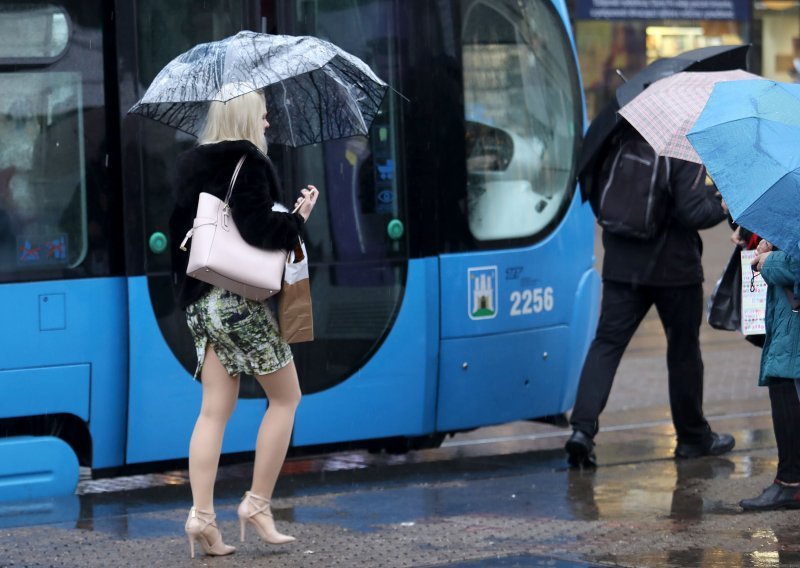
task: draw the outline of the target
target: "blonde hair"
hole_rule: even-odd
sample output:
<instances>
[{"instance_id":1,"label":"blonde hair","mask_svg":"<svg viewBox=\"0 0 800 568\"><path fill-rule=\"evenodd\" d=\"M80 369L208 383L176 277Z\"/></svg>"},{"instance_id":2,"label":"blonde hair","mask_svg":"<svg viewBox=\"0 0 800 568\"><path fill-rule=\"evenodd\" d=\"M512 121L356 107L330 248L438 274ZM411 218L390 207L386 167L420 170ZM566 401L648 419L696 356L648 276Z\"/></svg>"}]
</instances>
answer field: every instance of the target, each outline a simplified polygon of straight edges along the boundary
<instances>
[{"instance_id":1,"label":"blonde hair","mask_svg":"<svg viewBox=\"0 0 800 568\"><path fill-rule=\"evenodd\" d=\"M198 138L198 144L202 145L216 143L221 141L242 140L250 141L266 155L267 151L267 144L263 128L262 117L265 111L265 98L261 90L251 90L224 102L218 101L212 101L209 106L206 122ZM241 90L242 84L223 85L219 93L223 98L225 94Z\"/></svg>"}]
</instances>

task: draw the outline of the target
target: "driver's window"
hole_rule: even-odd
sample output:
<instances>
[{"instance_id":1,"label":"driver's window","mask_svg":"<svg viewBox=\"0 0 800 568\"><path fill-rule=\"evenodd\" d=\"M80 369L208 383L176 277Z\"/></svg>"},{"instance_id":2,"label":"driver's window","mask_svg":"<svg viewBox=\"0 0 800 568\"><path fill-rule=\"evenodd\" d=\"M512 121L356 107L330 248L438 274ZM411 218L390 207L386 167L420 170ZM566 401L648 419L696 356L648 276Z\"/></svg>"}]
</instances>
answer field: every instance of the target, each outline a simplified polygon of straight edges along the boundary
<instances>
[{"instance_id":1,"label":"driver's window","mask_svg":"<svg viewBox=\"0 0 800 568\"><path fill-rule=\"evenodd\" d=\"M80 74L71 72L0 73L0 276L76 267L87 254L86 182L84 164L83 109Z\"/></svg>"}]
</instances>

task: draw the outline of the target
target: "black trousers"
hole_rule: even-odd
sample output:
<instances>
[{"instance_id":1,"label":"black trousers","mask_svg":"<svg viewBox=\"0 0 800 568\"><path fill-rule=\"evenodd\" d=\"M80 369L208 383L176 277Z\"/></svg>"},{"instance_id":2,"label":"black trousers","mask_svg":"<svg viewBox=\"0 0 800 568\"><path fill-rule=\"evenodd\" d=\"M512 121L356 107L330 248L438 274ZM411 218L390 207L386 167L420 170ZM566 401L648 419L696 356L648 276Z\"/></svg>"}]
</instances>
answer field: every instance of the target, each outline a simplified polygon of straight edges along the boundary
<instances>
[{"instance_id":1,"label":"black trousers","mask_svg":"<svg viewBox=\"0 0 800 568\"><path fill-rule=\"evenodd\" d=\"M777 479L787 483L800 483L800 402L793 380L781 379L774 379L769 386L769 391L772 413L773 426L778 450L778 464Z\"/></svg>"},{"instance_id":2,"label":"black trousers","mask_svg":"<svg viewBox=\"0 0 800 568\"><path fill-rule=\"evenodd\" d=\"M669 395L673 421L679 442L693 444L705 441L710 435L711 430L702 412L704 369L699 346L699 330L703 309L703 292L701 284L670 287L643 286L616 282L604 281L600 318L597 331L583 366L575 405L570 420L573 428L594 437L599 429L598 418L606 405L620 360L633 335L651 306L655 305L666 334Z\"/></svg>"}]
</instances>

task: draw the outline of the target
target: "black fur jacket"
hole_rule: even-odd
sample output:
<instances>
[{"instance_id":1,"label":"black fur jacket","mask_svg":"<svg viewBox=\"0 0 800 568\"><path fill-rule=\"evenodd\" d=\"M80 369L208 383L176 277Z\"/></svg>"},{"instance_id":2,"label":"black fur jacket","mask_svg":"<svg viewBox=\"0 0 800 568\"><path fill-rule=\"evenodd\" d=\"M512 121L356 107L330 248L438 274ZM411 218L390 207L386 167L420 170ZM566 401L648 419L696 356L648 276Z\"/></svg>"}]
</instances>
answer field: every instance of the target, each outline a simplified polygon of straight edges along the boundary
<instances>
[{"instance_id":1,"label":"black fur jacket","mask_svg":"<svg viewBox=\"0 0 800 568\"><path fill-rule=\"evenodd\" d=\"M170 236L172 256L172 280L178 305L183 309L199 299L212 287L208 284L186 276L189 253L179 250L178 245L192 226L200 192L210 193L223 200L227 192L231 177L242 154L248 155L237 177L230 202L232 216L238 230L247 243L265 249L292 249L296 244L304 222L302 215L272 211L280 193L278 178L273 165L251 142L243 141L227 141L195 147L180 154L177 163L177 177L174 185L176 206L170 219Z\"/></svg>"}]
</instances>

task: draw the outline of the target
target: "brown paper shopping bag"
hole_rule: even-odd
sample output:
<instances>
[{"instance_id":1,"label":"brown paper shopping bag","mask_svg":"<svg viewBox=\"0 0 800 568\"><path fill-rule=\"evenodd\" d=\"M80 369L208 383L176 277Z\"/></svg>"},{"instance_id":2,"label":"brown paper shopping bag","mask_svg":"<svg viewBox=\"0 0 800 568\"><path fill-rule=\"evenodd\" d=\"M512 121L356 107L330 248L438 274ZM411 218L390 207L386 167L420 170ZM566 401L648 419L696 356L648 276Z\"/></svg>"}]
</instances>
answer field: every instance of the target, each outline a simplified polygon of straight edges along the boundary
<instances>
[{"instance_id":1,"label":"brown paper shopping bag","mask_svg":"<svg viewBox=\"0 0 800 568\"><path fill-rule=\"evenodd\" d=\"M308 261L304 244L300 242L288 256L284 276L283 286L278 296L278 317L281 335L290 344L310 341L314 340L313 331L313 316L308 265Z\"/></svg>"}]
</instances>

